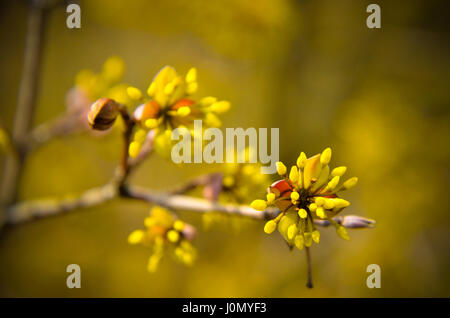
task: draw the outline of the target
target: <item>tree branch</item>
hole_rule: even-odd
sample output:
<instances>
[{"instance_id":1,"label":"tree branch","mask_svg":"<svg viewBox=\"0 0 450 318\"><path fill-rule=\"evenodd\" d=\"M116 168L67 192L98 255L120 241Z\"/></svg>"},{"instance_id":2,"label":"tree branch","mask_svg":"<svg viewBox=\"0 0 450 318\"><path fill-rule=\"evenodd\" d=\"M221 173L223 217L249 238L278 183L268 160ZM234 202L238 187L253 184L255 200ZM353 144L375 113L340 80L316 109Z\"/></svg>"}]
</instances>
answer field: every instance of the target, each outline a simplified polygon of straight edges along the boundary
<instances>
[{"instance_id":1,"label":"tree branch","mask_svg":"<svg viewBox=\"0 0 450 318\"><path fill-rule=\"evenodd\" d=\"M7 206L13 203L17 200L19 183L23 164L25 160L26 154L23 146L26 142L28 131L32 120L35 107L42 49L43 35L45 27L45 21L46 9L38 3L30 3L27 20L27 27L22 75L19 87L18 100L12 131L12 142L15 146L17 151L16 155L6 157L5 165L0 190L0 205ZM0 225L4 216L0 215Z\"/></svg>"}]
</instances>

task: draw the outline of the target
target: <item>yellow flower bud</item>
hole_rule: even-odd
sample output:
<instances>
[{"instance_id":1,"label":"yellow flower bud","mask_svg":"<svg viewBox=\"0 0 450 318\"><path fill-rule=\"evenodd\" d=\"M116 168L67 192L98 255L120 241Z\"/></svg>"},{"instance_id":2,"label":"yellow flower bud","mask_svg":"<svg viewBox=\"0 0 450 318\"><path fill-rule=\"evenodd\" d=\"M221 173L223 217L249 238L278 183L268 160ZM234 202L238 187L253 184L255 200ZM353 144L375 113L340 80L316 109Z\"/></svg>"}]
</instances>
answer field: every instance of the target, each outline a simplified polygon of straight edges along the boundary
<instances>
[{"instance_id":1,"label":"yellow flower bud","mask_svg":"<svg viewBox=\"0 0 450 318\"><path fill-rule=\"evenodd\" d=\"M138 88L131 86L130 85L127 89L127 92L128 96L134 100L138 100L142 98L142 93Z\"/></svg>"},{"instance_id":2,"label":"yellow flower bud","mask_svg":"<svg viewBox=\"0 0 450 318\"><path fill-rule=\"evenodd\" d=\"M178 232L174 230L169 230L167 233L167 238L170 242L175 243L178 241L180 236Z\"/></svg>"},{"instance_id":3,"label":"yellow flower bud","mask_svg":"<svg viewBox=\"0 0 450 318\"><path fill-rule=\"evenodd\" d=\"M185 225L185 223L184 222L180 220L176 220L174 223L173 228L178 231L180 232L184 229Z\"/></svg>"},{"instance_id":4,"label":"yellow flower bud","mask_svg":"<svg viewBox=\"0 0 450 318\"><path fill-rule=\"evenodd\" d=\"M145 124L146 128L151 129L155 128L157 127L159 123L157 119L152 118L145 120Z\"/></svg>"},{"instance_id":5,"label":"yellow flower bud","mask_svg":"<svg viewBox=\"0 0 450 318\"><path fill-rule=\"evenodd\" d=\"M298 232L298 228L296 224L293 224L289 226L287 234L289 240L292 240L294 237Z\"/></svg>"},{"instance_id":6,"label":"yellow flower bud","mask_svg":"<svg viewBox=\"0 0 450 318\"><path fill-rule=\"evenodd\" d=\"M196 93L197 89L198 89L198 85L197 82L192 82L187 85L186 90L187 94L191 95L195 93Z\"/></svg>"},{"instance_id":7,"label":"yellow flower bud","mask_svg":"<svg viewBox=\"0 0 450 318\"><path fill-rule=\"evenodd\" d=\"M299 193L295 191L293 192L292 192L290 196L292 200L296 201L297 200L299 199Z\"/></svg>"},{"instance_id":8,"label":"yellow flower bud","mask_svg":"<svg viewBox=\"0 0 450 318\"><path fill-rule=\"evenodd\" d=\"M297 235L294 242L296 247L300 250L302 250L304 247L304 239L302 235Z\"/></svg>"},{"instance_id":9,"label":"yellow flower bud","mask_svg":"<svg viewBox=\"0 0 450 318\"><path fill-rule=\"evenodd\" d=\"M297 160L297 166L300 168L304 168L304 167L306 163L307 158L305 153L303 152L302 151Z\"/></svg>"},{"instance_id":10,"label":"yellow flower bud","mask_svg":"<svg viewBox=\"0 0 450 318\"><path fill-rule=\"evenodd\" d=\"M345 240L350 240L350 238L346 229L342 226L338 226L336 230L337 230L337 232L338 236L344 239Z\"/></svg>"},{"instance_id":11,"label":"yellow flower bud","mask_svg":"<svg viewBox=\"0 0 450 318\"><path fill-rule=\"evenodd\" d=\"M298 170L296 166L292 166L290 171L289 178L293 183L297 183L299 177Z\"/></svg>"},{"instance_id":12,"label":"yellow flower bud","mask_svg":"<svg viewBox=\"0 0 450 318\"><path fill-rule=\"evenodd\" d=\"M168 82L164 88L164 94L169 95L170 95L174 92L175 88L175 82L170 82L169 84Z\"/></svg>"},{"instance_id":13,"label":"yellow flower bud","mask_svg":"<svg viewBox=\"0 0 450 318\"><path fill-rule=\"evenodd\" d=\"M205 122L208 126L213 127L219 127L223 124L222 123L218 117L215 114L211 113L207 113L205 116Z\"/></svg>"},{"instance_id":14,"label":"yellow flower bud","mask_svg":"<svg viewBox=\"0 0 450 318\"><path fill-rule=\"evenodd\" d=\"M146 217L144 220L144 225L148 228L149 228L155 225L155 223L156 223L154 218L150 217Z\"/></svg>"},{"instance_id":15,"label":"yellow flower bud","mask_svg":"<svg viewBox=\"0 0 450 318\"><path fill-rule=\"evenodd\" d=\"M191 112L191 111L190 107L184 106L177 109L177 115L181 117L185 117L188 116Z\"/></svg>"},{"instance_id":16,"label":"yellow flower bud","mask_svg":"<svg viewBox=\"0 0 450 318\"><path fill-rule=\"evenodd\" d=\"M152 273L156 271L158 267L160 259L161 259L161 254L153 254L149 259L147 267L147 270Z\"/></svg>"},{"instance_id":17,"label":"yellow flower bud","mask_svg":"<svg viewBox=\"0 0 450 318\"><path fill-rule=\"evenodd\" d=\"M125 70L125 64L121 57L116 56L112 56L107 59L103 65L102 70L102 77L103 77L107 79L111 82L119 82L121 79Z\"/></svg>"},{"instance_id":18,"label":"yellow flower bud","mask_svg":"<svg viewBox=\"0 0 450 318\"><path fill-rule=\"evenodd\" d=\"M224 186L229 187L233 186L235 182L235 180L233 176L225 176L222 181Z\"/></svg>"},{"instance_id":19,"label":"yellow flower bud","mask_svg":"<svg viewBox=\"0 0 450 318\"><path fill-rule=\"evenodd\" d=\"M138 129L134 135L134 140L139 141L137 142L141 142L145 141L146 136L147 132L143 129L139 129L139 131Z\"/></svg>"},{"instance_id":20,"label":"yellow flower bud","mask_svg":"<svg viewBox=\"0 0 450 318\"><path fill-rule=\"evenodd\" d=\"M315 243L319 244L320 240L320 232L316 230L312 232L312 238Z\"/></svg>"},{"instance_id":21,"label":"yellow flower bud","mask_svg":"<svg viewBox=\"0 0 450 318\"><path fill-rule=\"evenodd\" d=\"M270 234L274 232L277 227L277 223L273 220L271 220L267 222L266 223L264 227L264 231L265 233Z\"/></svg>"},{"instance_id":22,"label":"yellow flower bud","mask_svg":"<svg viewBox=\"0 0 450 318\"><path fill-rule=\"evenodd\" d=\"M325 218L325 212L323 207L318 207L316 210L316 215L320 218L322 219Z\"/></svg>"},{"instance_id":23,"label":"yellow flower bud","mask_svg":"<svg viewBox=\"0 0 450 318\"><path fill-rule=\"evenodd\" d=\"M300 217L300 218L305 219L307 216L308 215L306 210L304 209L299 209L298 214Z\"/></svg>"},{"instance_id":24,"label":"yellow flower bud","mask_svg":"<svg viewBox=\"0 0 450 318\"><path fill-rule=\"evenodd\" d=\"M175 247L174 254L180 259L182 259L184 252L182 248L181 247L177 247L176 249Z\"/></svg>"},{"instance_id":25,"label":"yellow flower bud","mask_svg":"<svg viewBox=\"0 0 450 318\"><path fill-rule=\"evenodd\" d=\"M185 79L187 83L189 83L196 82L197 78L197 72L196 68L192 67L193 68L190 68L186 75Z\"/></svg>"},{"instance_id":26,"label":"yellow flower bud","mask_svg":"<svg viewBox=\"0 0 450 318\"><path fill-rule=\"evenodd\" d=\"M134 230L128 237L128 243L131 244L137 244L141 242L144 237L145 234L144 231L140 230Z\"/></svg>"},{"instance_id":27,"label":"yellow flower bud","mask_svg":"<svg viewBox=\"0 0 450 318\"><path fill-rule=\"evenodd\" d=\"M147 90L147 94L151 97L154 95L156 88L156 83L154 82L152 82L149 86Z\"/></svg>"},{"instance_id":28,"label":"yellow flower bud","mask_svg":"<svg viewBox=\"0 0 450 318\"><path fill-rule=\"evenodd\" d=\"M286 241L290 241L290 240L288 236L288 230L291 225L296 224L297 224L299 219L297 213L294 211L289 211L282 216L279 221L277 228L280 233L284 237Z\"/></svg>"},{"instance_id":29,"label":"yellow flower bud","mask_svg":"<svg viewBox=\"0 0 450 318\"><path fill-rule=\"evenodd\" d=\"M322 153L320 159L320 161L323 166L328 165L331 159L332 152L331 148L326 148Z\"/></svg>"},{"instance_id":30,"label":"yellow flower bud","mask_svg":"<svg viewBox=\"0 0 450 318\"><path fill-rule=\"evenodd\" d=\"M328 209L329 210L334 208L335 206L335 202L333 200L329 199L325 199L325 203L323 205L324 209Z\"/></svg>"},{"instance_id":31,"label":"yellow flower bud","mask_svg":"<svg viewBox=\"0 0 450 318\"><path fill-rule=\"evenodd\" d=\"M267 207L267 205L266 201L258 199L256 200L255 200L251 203L251 207L256 210L260 211L264 211Z\"/></svg>"},{"instance_id":32,"label":"yellow flower bud","mask_svg":"<svg viewBox=\"0 0 450 318\"><path fill-rule=\"evenodd\" d=\"M346 200L340 198L332 199L333 203L334 201L334 208L338 208L337 209L348 207L350 204L350 202Z\"/></svg>"},{"instance_id":33,"label":"yellow flower bud","mask_svg":"<svg viewBox=\"0 0 450 318\"><path fill-rule=\"evenodd\" d=\"M217 98L216 97L208 96L209 97L205 97L200 100L200 104L205 107L209 106L216 102L217 100Z\"/></svg>"},{"instance_id":34,"label":"yellow flower bud","mask_svg":"<svg viewBox=\"0 0 450 318\"><path fill-rule=\"evenodd\" d=\"M307 247L311 247L312 243L312 234L309 232L305 232L304 235L304 245Z\"/></svg>"},{"instance_id":35,"label":"yellow flower bud","mask_svg":"<svg viewBox=\"0 0 450 318\"><path fill-rule=\"evenodd\" d=\"M341 176L344 175L347 169L347 167L343 166L339 166L341 167L337 167L332 170L331 175L333 177L337 176Z\"/></svg>"},{"instance_id":36,"label":"yellow flower bud","mask_svg":"<svg viewBox=\"0 0 450 318\"><path fill-rule=\"evenodd\" d=\"M276 166L277 172L280 176L284 176L286 173L287 169L285 165L281 162L276 162Z\"/></svg>"},{"instance_id":37,"label":"yellow flower bud","mask_svg":"<svg viewBox=\"0 0 450 318\"><path fill-rule=\"evenodd\" d=\"M309 209L311 212L315 212L317 208L317 204L316 203L312 203L309 205Z\"/></svg>"},{"instance_id":38,"label":"yellow flower bud","mask_svg":"<svg viewBox=\"0 0 450 318\"><path fill-rule=\"evenodd\" d=\"M190 253L184 253L182 258L183 258L182 260L184 264L190 266L192 265L194 260L192 254Z\"/></svg>"},{"instance_id":39,"label":"yellow flower bud","mask_svg":"<svg viewBox=\"0 0 450 318\"><path fill-rule=\"evenodd\" d=\"M274 193L269 193L269 195L268 193L266 197L267 199L267 204L271 204L275 199L276 197Z\"/></svg>"},{"instance_id":40,"label":"yellow flower bud","mask_svg":"<svg viewBox=\"0 0 450 318\"><path fill-rule=\"evenodd\" d=\"M230 108L231 106L230 102L226 101L217 101L219 102L214 102L210 107L209 109L214 112L219 114L227 112Z\"/></svg>"},{"instance_id":41,"label":"yellow flower bud","mask_svg":"<svg viewBox=\"0 0 450 318\"><path fill-rule=\"evenodd\" d=\"M353 177L349 179L344 182L343 187L345 189L349 189L353 187L357 184L358 180L358 178L357 177Z\"/></svg>"},{"instance_id":42,"label":"yellow flower bud","mask_svg":"<svg viewBox=\"0 0 450 318\"><path fill-rule=\"evenodd\" d=\"M316 205L319 206L323 206L325 203L325 198L321 197L316 197L315 200Z\"/></svg>"},{"instance_id":43,"label":"yellow flower bud","mask_svg":"<svg viewBox=\"0 0 450 318\"><path fill-rule=\"evenodd\" d=\"M129 146L129 155L131 158L135 158L139 155L141 147L141 143L137 142L138 141L133 141Z\"/></svg>"},{"instance_id":44,"label":"yellow flower bud","mask_svg":"<svg viewBox=\"0 0 450 318\"><path fill-rule=\"evenodd\" d=\"M329 190L333 190L338 184L340 180L340 176L336 176L332 178L327 185L327 189Z\"/></svg>"}]
</instances>

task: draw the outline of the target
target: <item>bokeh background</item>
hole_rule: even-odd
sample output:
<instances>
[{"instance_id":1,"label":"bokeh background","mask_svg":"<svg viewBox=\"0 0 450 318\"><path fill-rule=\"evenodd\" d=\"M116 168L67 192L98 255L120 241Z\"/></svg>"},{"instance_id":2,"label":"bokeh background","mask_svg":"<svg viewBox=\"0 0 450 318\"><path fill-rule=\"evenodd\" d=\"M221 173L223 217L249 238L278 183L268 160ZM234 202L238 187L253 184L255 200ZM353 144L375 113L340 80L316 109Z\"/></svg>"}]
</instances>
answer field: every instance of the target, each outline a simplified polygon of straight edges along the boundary
<instances>
[{"instance_id":1,"label":"bokeh background","mask_svg":"<svg viewBox=\"0 0 450 318\"><path fill-rule=\"evenodd\" d=\"M449 29L443 1L380 1L382 29L368 29L366 7L371 1L343 1L239 0L217 1L182 0L160 1L81 1L82 28L70 30L65 25L65 7L58 7L49 15L34 125L38 125L64 112L64 99L79 69L89 68L98 71L108 56L120 55L127 65L124 81L145 90L154 74L164 65L174 65L182 74L194 65L199 71L199 96L211 95L230 100L234 106L224 118L224 127L280 127L280 159L293 164L301 150L312 156L329 145L334 149L332 165L348 165L350 175L359 176L360 184L344 196L353 203L345 212L374 218L378 221L376 229L350 231L351 242L340 240L331 228L322 231L321 243L312 249L315 289L305 289L306 269L304 252L290 252L279 235L264 235L261 222L247 221L239 230L225 224L203 232L200 215L183 213L182 217L198 226L198 262L189 269L166 257L156 275L146 272L149 249L127 245L127 234L140 227L149 210L146 204L116 200L101 206L8 229L0 235L0 296L123 297L373 297L450 296L449 151ZM32 154L27 160L20 188L20 199L33 199L79 193L88 188L104 184L111 178L120 150L118 132L100 138L82 134L55 139ZM2 1L0 5L0 117L3 124L11 130L21 72L27 8L22 1ZM214 167L190 165L180 168L154 155L133 175L132 182L162 191ZM82 270L82 289L66 288L66 265L78 263ZM381 289L368 289L366 267L374 263L381 266Z\"/></svg>"}]
</instances>

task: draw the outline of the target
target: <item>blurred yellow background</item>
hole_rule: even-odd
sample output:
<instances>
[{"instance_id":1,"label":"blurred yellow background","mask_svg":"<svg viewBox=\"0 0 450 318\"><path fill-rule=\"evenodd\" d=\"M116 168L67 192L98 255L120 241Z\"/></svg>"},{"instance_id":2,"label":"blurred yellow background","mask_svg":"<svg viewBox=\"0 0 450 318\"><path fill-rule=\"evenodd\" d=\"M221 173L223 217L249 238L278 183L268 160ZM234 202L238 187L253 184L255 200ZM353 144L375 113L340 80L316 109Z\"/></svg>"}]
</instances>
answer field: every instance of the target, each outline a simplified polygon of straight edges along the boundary
<instances>
[{"instance_id":1,"label":"blurred yellow background","mask_svg":"<svg viewBox=\"0 0 450 318\"><path fill-rule=\"evenodd\" d=\"M366 8L370 1L229 0L225 1L175 0L169 1L81 1L81 29L67 29L65 7L56 8L49 16L34 126L63 113L65 96L79 70L87 68L99 71L107 56L120 55L126 63L125 82L145 90L156 72L164 65L173 65L182 74L195 65L199 74L199 96L212 95L232 101L232 109L224 118L224 127L280 127L280 160L293 165L301 150L312 156L330 145L333 149L332 165L347 165L350 174L360 177L358 186L343 196L353 203L344 213L361 215L378 220L376 229L350 230L351 242L339 239L332 228L322 230L321 244L312 248L314 289L306 289L306 265L304 252L290 252L279 235L264 235L262 222L250 221L239 231L218 227L203 232L200 214L182 213L183 218L198 226L198 260L194 267L186 268L166 257L155 275L146 272L149 249L127 245L127 235L140 226L149 209L147 204L117 200L104 205L12 228L0 234L0 296L123 297L373 297L450 296L450 209L447 191L449 183L449 66L448 22L438 1L376 1L381 7L381 29L368 29ZM110 179L119 156L120 142L117 132L100 138L82 134L55 139L28 157L20 190L20 199L62 196L104 184ZM0 120L11 130L22 63L27 8L19 0L0 3L0 97ZM165 190L214 167L191 165L180 168L153 155L133 176L132 183L156 189ZM66 288L66 266L73 263L80 264L82 273L82 289ZM381 289L368 289L366 267L373 263L381 266Z\"/></svg>"}]
</instances>

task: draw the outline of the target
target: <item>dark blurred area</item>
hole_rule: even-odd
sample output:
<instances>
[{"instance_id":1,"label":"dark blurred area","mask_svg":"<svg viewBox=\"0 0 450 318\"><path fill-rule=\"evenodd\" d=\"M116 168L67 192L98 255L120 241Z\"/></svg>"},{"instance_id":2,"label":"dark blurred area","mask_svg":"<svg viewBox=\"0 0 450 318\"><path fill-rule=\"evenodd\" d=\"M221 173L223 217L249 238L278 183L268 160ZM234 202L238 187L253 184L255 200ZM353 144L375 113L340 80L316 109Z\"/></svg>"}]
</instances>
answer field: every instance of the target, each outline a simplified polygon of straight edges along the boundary
<instances>
[{"instance_id":1,"label":"dark blurred area","mask_svg":"<svg viewBox=\"0 0 450 318\"><path fill-rule=\"evenodd\" d=\"M301 150L312 156L329 146L333 148L332 166L349 166L349 176L359 176L359 185L343 196L353 203L345 212L377 219L376 229L350 231L351 242L339 239L332 229L324 229L320 244L312 249L315 289L305 289L306 265L304 252L290 252L279 235L265 235L262 222L248 221L237 231L226 226L203 231L201 217L195 213L182 213L182 218L198 227L198 259L195 266L186 268L166 258L155 275L145 271L149 250L127 244L127 235L141 226L150 208L145 204L117 199L104 205L9 228L0 235L0 296L21 297L423 297L450 297L450 207L448 198L450 150L448 143L450 132L450 74L448 13L444 1L377 1L381 8L381 29L368 29L366 7L374 1L341 1L245 0L213 1L187 0L159 1L81 1L81 29L67 29L65 6L59 6L48 14L34 127L65 112L65 97L81 68L99 71L106 58L115 55L122 57L126 65L124 82L145 90L156 72L165 65L172 65L183 75L192 65L198 69L199 96L213 95L230 101L233 107L224 118L223 127L280 127L280 160L293 165ZM101 137L81 133L54 139L31 154L25 164L19 195L21 200L56 197L79 192L109 182L120 154L120 133L116 131ZM1 1L0 6L0 121L9 131L12 127L22 66L27 12L26 1ZM165 190L205 171L214 171L216 167L205 165L187 165L181 168L154 155L137 170L130 182L155 189ZM82 289L66 288L66 265L78 263L82 271ZM366 266L379 263L381 270L381 289L367 289Z\"/></svg>"}]
</instances>

